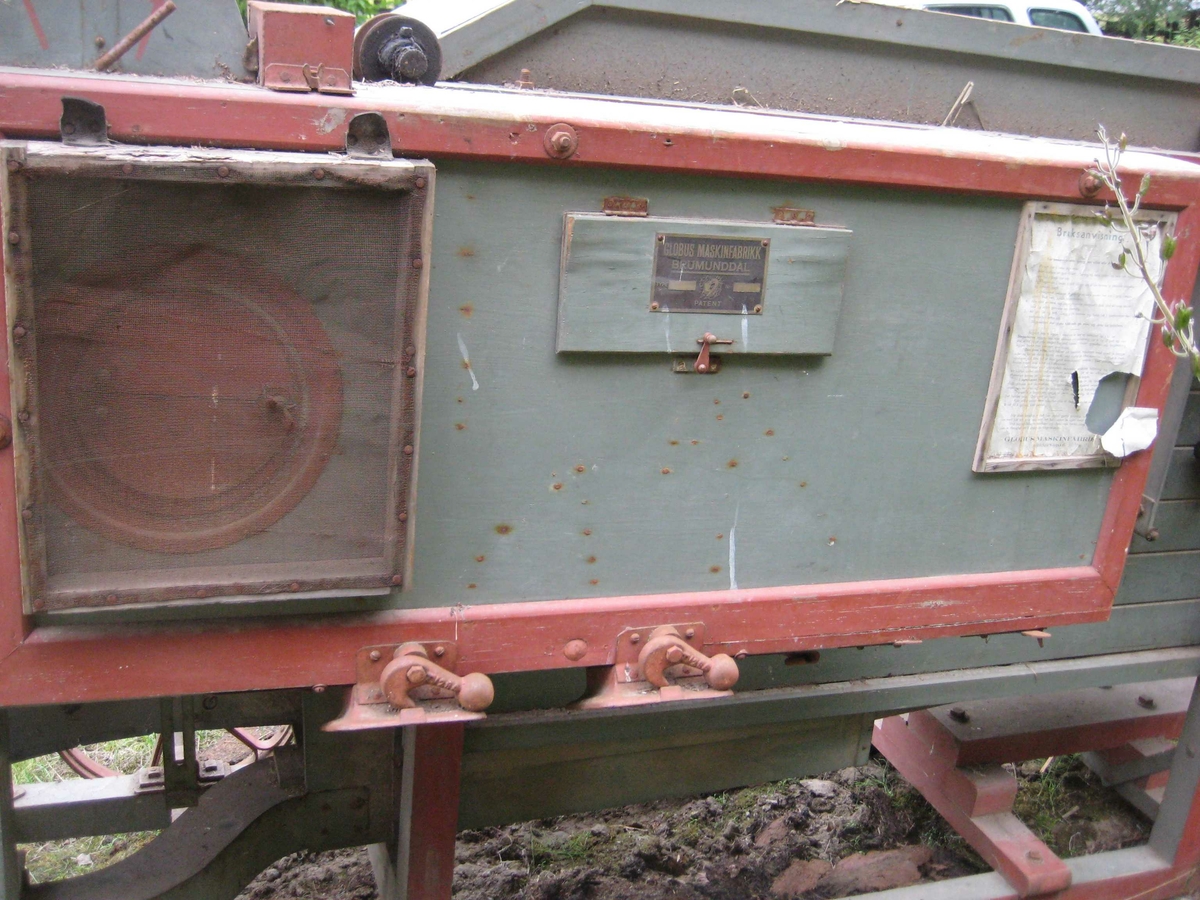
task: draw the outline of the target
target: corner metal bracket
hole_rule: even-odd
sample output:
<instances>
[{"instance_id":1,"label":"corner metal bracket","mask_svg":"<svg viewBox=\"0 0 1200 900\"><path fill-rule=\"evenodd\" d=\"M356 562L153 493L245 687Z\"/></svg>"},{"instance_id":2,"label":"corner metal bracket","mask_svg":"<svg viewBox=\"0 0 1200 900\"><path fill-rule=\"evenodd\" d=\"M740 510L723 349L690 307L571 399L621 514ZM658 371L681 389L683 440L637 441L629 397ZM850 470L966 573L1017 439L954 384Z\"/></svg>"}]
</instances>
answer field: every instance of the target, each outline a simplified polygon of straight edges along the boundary
<instances>
[{"instance_id":1,"label":"corner metal bracket","mask_svg":"<svg viewBox=\"0 0 1200 900\"><path fill-rule=\"evenodd\" d=\"M73 146L101 146L109 143L105 110L102 105L83 98L65 96L61 98L63 111L60 121L61 140L65 144Z\"/></svg>"}]
</instances>

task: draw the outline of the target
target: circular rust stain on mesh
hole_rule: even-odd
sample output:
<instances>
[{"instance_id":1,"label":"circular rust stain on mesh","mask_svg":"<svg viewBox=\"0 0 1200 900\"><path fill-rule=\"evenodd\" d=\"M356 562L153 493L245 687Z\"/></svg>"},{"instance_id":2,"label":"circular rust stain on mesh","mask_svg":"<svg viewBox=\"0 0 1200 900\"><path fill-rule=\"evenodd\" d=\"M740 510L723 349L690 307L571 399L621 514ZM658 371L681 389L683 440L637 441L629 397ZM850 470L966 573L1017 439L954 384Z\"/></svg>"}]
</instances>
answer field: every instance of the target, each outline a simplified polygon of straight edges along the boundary
<instances>
[{"instance_id":1,"label":"circular rust stain on mesh","mask_svg":"<svg viewBox=\"0 0 1200 900\"><path fill-rule=\"evenodd\" d=\"M146 550L182 554L223 547L266 529L292 510L312 488L336 446L342 411L342 385L335 350L307 302L273 276L240 257L203 247L178 256L156 247L129 268L90 271L38 301L39 406L45 469L54 500L73 518L113 540Z\"/></svg>"}]
</instances>

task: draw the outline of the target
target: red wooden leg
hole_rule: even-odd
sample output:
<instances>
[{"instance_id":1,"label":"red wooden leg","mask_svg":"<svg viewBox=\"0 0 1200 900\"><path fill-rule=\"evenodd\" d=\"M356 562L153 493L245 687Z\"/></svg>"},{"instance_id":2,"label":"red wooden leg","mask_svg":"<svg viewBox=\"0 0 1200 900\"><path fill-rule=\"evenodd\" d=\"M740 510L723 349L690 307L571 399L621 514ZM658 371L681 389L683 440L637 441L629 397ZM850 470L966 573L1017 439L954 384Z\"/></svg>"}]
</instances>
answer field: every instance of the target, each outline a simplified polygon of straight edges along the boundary
<instances>
[{"instance_id":1,"label":"red wooden leg","mask_svg":"<svg viewBox=\"0 0 1200 900\"><path fill-rule=\"evenodd\" d=\"M976 777L970 771L955 767L954 741L948 735L940 736L941 728L925 711L910 714L909 721L897 716L887 718L876 724L873 742L889 761L930 803L973 848L1024 897L1047 894L1066 889L1071 884L1071 871L1058 857L1009 811L1002 810L1006 800L1010 810L1016 787L1006 788L996 772L988 770Z\"/></svg>"},{"instance_id":2,"label":"red wooden leg","mask_svg":"<svg viewBox=\"0 0 1200 900\"><path fill-rule=\"evenodd\" d=\"M457 723L405 728L403 736L404 766L401 796L401 842L398 873L402 885L406 886L405 900L450 900L451 896L460 791L460 778L465 725Z\"/></svg>"}]
</instances>

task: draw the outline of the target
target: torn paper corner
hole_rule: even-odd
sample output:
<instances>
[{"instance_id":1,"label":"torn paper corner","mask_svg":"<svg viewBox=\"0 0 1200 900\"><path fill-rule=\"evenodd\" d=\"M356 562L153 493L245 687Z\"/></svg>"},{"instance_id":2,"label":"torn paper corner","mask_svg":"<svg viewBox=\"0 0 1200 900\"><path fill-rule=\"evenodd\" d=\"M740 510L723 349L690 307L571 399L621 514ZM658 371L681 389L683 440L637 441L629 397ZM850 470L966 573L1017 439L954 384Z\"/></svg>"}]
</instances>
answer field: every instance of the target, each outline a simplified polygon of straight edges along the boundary
<instances>
[{"instance_id":1,"label":"torn paper corner","mask_svg":"<svg viewBox=\"0 0 1200 900\"><path fill-rule=\"evenodd\" d=\"M1155 408L1129 407L1123 411L1115 422L1101 438L1101 445L1106 452L1116 457L1123 458L1135 452L1149 448L1153 443L1157 435L1158 412Z\"/></svg>"}]
</instances>

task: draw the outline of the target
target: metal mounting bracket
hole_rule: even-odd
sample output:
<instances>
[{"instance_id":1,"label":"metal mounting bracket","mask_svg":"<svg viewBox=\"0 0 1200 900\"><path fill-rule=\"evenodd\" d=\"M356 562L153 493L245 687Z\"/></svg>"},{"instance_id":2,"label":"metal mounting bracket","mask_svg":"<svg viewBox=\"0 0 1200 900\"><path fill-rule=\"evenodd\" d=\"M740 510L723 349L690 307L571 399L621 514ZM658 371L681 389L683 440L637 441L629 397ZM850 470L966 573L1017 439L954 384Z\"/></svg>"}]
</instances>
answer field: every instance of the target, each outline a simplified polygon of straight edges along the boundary
<instances>
[{"instance_id":1,"label":"metal mounting bracket","mask_svg":"<svg viewBox=\"0 0 1200 900\"><path fill-rule=\"evenodd\" d=\"M60 121L60 129L61 139L64 144L75 146L96 146L109 144L105 109L102 105L83 98L65 96L61 98L63 111Z\"/></svg>"}]
</instances>

